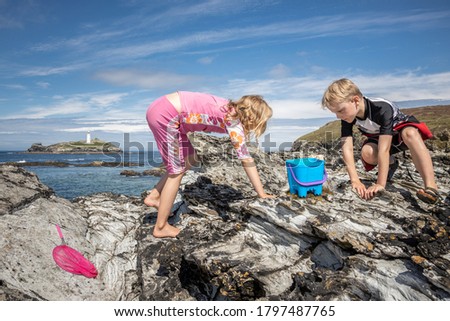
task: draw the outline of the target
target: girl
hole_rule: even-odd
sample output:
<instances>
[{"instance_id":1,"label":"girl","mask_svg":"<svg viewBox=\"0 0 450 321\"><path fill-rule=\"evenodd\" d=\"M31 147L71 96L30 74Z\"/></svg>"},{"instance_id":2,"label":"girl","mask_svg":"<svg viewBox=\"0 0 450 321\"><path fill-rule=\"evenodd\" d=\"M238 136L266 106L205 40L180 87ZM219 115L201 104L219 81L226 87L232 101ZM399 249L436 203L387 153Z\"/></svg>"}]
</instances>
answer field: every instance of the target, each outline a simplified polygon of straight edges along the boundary
<instances>
[{"instance_id":1,"label":"girl","mask_svg":"<svg viewBox=\"0 0 450 321\"><path fill-rule=\"evenodd\" d=\"M265 193L258 173L255 164L248 151L246 145L252 131L256 139L264 133L268 119L272 116L272 108L259 96L244 96L235 102L209 94L179 91L159 98L150 105L146 115L148 124L154 136L167 171L143 202L148 206L156 207L158 211L157 220L152 234L156 237L176 237L181 230L167 223L183 175L191 166L195 158L195 152L187 136L188 132L200 131L207 132L228 133L232 143L251 183L259 197L268 198L273 196Z\"/></svg>"}]
</instances>

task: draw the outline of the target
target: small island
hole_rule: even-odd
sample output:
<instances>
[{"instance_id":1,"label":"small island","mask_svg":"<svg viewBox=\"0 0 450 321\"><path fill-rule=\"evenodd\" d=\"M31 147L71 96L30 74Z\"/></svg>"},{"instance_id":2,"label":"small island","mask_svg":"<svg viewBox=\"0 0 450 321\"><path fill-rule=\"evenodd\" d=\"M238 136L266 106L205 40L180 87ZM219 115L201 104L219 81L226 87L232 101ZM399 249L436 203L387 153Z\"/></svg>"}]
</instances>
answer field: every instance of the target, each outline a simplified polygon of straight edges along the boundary
<instances>
[{"instance_id":1,"label":"small island","mask_svg":"<svg viewBox=\"0 0 450 321\"><path fill-rule=\"evenodd\" d=\"M120 148L110 142L106 142L97 138L91 139L90 134L88 131L85 141L63 142L45 146L40 143L34 143L26 152L33 153L118 153L122 152Z\"/></svg>"}]
</instances>

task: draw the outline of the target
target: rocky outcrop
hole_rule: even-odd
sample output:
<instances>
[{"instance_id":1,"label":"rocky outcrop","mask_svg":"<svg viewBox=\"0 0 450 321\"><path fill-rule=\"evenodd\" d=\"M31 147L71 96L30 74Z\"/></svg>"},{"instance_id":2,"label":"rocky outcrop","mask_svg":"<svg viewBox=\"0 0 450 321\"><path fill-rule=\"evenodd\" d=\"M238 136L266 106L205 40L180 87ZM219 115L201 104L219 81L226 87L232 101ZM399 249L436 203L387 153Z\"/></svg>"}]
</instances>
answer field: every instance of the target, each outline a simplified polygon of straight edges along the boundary
<instances>
[{"instance_id":1,"label":"rocky outcrop","mask_svg":"<svg viewBox=\"0 0 450 321\"><path fill-rule=\"evenodd\" d=\"M34 162L23 161L19 162L7 162L3 165L9 165L19 167L31 167L38 166L43 167L41 166L50 167L82 167L128 167L139 166L139 164L135 162L124 162L102 161L95 161L87 163L72 163L60 161L42 161ZM143 175L147 175L160 174L161 170L152 170L147 174L145 170ZM133 173L134 171L129 170L129 173ZM142 175L136 172L135 171L136 175Z\"/></svg>"},{"instance_id":2,"label":"rocky outcrop","mask_svg":"<svg viewBox=\"0 0 450 321\"><path fill-rule=\"evenodd\" d=\"M141 172L127 169L128 170L123 170L120 174L120 175L129 176L151 176L160 177L164 175L165 173L166 172L164 168L160 167L155 167L157 168L148 169Z\"/></svg>"},{"instance_id":3,"label":"rocky outcrop","mask_svg":"<svg viewBox=\"0 0 450 321\"><path fill-rule=\"evenodd\" d=\"M47 151L47 147L43 145L41 144L43 143L33 143L31 147L26 151L31 152L45 152Z\"/></svg>"},{"instance_id":4,"label":"rocky outcrop","mask_svg":"<svg viewBox=\"0 0 450 321\"><path fill-rule=\"evenodd\" d=\"M384 193L369 202L362 200L351 190L345 170L336 150L329 146L303 144L287 154L266 154L253 150L261 177L267 191L277 195L276 199L257 199L238 160L234 157L232 148L225 139L208 136L191 136L203 166L188 172L184 179L170 219L171 223L181 227L182 231L177 239L155 239L151 233L157 212L144 206L141 198L104 193L81 197L71 202L57 197L31 173L17 167L4 165L0 167L0 229L2 233L0 244L0 299L11 300L450 300L449 154L433 154L437 177L444 199L437 205L427 205L415 199L414 192L420 179L408 158L402 158L394 183L389 185ZM286 158L307 157L315 153L324 153L329 176L322 195L303 198L288 194L284 164ZM68 244L81 252L95 264L100 273L96 279L89 279L62 271L53 261L51 252L60 242L54 226L57 222L61 225ZM367 184L374 180L373 174L362 174Z\"/></svg>"},{"instance_id":5,"label":"rocky outcrop","mask_svg":"<svg viewBox=\"0 0 450 321\"><path fill-rule=\"evenodd\" d=\"M47 146L45 146L40 143L34 143L26 152L33 153L116 153L121 152L120 148L111 143L96 140L94 144L87 144L83 142L66 142L54 144Z\"/></svg>"}]
</instances>

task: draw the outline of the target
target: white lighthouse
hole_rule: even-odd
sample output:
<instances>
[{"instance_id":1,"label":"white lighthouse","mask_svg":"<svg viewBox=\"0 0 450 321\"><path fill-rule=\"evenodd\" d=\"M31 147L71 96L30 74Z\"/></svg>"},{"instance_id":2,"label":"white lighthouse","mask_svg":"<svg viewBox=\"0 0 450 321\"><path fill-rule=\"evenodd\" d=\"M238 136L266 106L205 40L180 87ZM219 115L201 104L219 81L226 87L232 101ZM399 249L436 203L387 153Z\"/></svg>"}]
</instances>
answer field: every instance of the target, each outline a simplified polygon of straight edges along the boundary
<instances>
[{"instance_id":1,"label":"white lighthouse","mask_svg":"<svg viewBox=\"0 0 450 321\"><path fill-rule=\"evenodd\" d=\"M91 135L89 130L86 135L86 144L91 144Z\"/></svg>"}]
</instances>

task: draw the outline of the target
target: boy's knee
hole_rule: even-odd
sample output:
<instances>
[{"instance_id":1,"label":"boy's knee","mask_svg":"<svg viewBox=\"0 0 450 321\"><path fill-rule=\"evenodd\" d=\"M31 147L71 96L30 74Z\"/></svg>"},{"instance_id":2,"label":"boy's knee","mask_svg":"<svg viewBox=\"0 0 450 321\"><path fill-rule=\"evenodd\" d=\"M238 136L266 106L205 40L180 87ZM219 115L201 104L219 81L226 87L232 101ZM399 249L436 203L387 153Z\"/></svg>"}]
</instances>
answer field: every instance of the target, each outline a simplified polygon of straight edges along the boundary
<instances>
[{"instance_id":1,"label":"boy's knee","mask_svg":"<svg viewBox=\"0 0 450 321\"><path fill-rule=\"evenodd\" d=\"M421 139L421 137L418 130L416 128L412 127L406 127L401 133L402 140L407 144L411 142L418 140L416 139Z\"/></svg>"},{"instance_id":2,"label":"boy's knee","mask_svg":"<svg viewBox=\"0 0 450 321\"><path fill-rule=\"evenodd\" d=\"M377 157L376 146L377 145L370 143L368 143L364 145L361 150L361 157L367 162L372 164L376 164Z\"/></svg>"}]
</instances>

